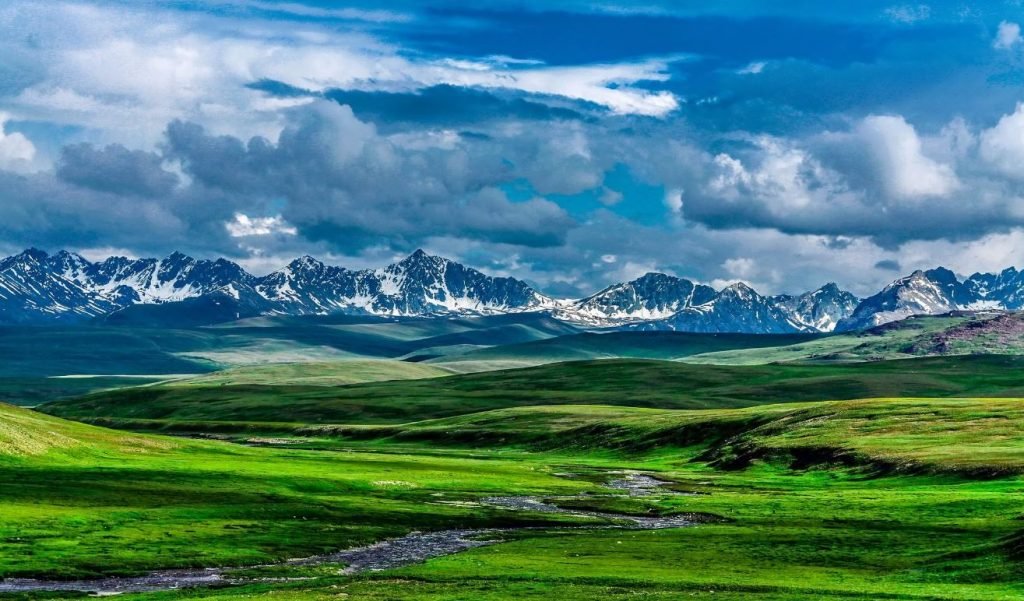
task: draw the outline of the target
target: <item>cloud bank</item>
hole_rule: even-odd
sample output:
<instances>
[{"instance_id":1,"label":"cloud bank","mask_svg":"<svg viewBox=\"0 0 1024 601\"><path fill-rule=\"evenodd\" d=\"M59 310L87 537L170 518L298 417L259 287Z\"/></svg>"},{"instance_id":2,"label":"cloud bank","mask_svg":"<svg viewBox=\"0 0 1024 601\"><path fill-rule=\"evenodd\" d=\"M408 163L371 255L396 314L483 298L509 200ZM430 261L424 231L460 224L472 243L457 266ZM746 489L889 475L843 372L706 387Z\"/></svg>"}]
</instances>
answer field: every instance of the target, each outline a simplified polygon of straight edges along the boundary
<instances>
[{"instance_id":1,"label":"cloud bank","mask_svg":"<svg viewBox=\"0 0 1024 601\"><path fill-rule=\"evenodd\" d=\"M131 5L85 2L43 4L15 1L0 13L0 174L0 234L9 252L28 245L85 250L113 247L141 255L177 250L228 257L267 269L307 251L353 266L379 263L421 246L500 274L522 277L552 293L578 294L652 269L710 282L745 281L766 292L798 291L833 279L859 292L876 289L902 270L945 264L964 273L1021 264L1024 224L1024 116L1020 26L994 9L965 14L940 4L866 4L858 9L800 14L728 7L693 15L673 4L626 12L583 1L546 7L496 2L479 11L398 4L384 11L360 5L233 3L216 12L146 3Z\"/></svg>"}]
</instances>

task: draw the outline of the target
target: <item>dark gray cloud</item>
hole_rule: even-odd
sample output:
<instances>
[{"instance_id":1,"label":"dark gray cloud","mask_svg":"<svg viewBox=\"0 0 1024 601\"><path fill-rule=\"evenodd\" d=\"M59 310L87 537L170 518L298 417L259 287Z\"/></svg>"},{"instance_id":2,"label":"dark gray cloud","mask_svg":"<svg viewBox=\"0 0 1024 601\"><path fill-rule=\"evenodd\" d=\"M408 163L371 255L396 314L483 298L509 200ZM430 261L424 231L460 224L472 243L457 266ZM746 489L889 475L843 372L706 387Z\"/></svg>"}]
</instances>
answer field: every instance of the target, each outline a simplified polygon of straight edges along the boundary
<instances>
[{"instance_id":1,"label":"dark gray cloud","mask_svg":"<svg viewBox=\"0 0 1024 601\"><path fill-rule=\"evenodd\" d=\"M257 136L245 141L232 136L216 135L193 123L173 121L156 152L130 150L120 145L98 147L82 143L65 147L54 171L23 175L0 171L0 232L8 245L81 248L108 247L158 254L173 249L212 254L281 253L318 249L325 253L357 254L372 246L409 250L431 237L446 236L491 244L536 247L561 245L577 222L555 203L541 196L511 200L501 187L532 172L540 174L538 161L556 168L576 184L550 184L565 190L600 185L600 169L585 163L573 148L584 142L551 145L529 133L516 133L515 143L505 146L508 138L415 131L400 137L383 136L374 125L358 119L349 108L327 100L291 110L288 124L275 142ZM238 214L249 218L280 217L280 231L256 234L240 224ZM539 180L535 189L544 190L550 186ZM587 175L571 177L576 170Z\"/></svg>"},{"instance_id":2,"label":"dark gray cloud","mask_svg":"<svg viewBox=\"0 0 1024 601\"><path fill-rule=\"evenodd\" d=\"M8 244L56 248L104 246L151 248L156 240L161 247L166 241L181 242L187 239L188 223L175 213L167 199L156 200L112 193L73 185L48 173L25 175L0 172L0 235Z\"/></svg>"},{"instance_id":3,"label":"dark gray cloud","mask_svg":"<svg viewBox=\"0 0 1024 601\"><path fill-rule=\"evenodd\" d=\"M527 246L560 244L574 221L555 203L539 198L513 203L495 186L515 178L515 169L492 148L477 148L488 141L454 139L407 140L404 146L378 134L375 127L356 118L350 108L325 101L293 112L293 124L284 130L276 144L257 137L245 143L233 137L209 135L201 126L177 122L170 124L164 149L167 158L179 161L196 186L233 195L247 194L251 203L262 197L266 206L272 206L276 198L285 202L279 208L283 218L311 240L329 241L335 248L351 252L372 244L414 244L425 236L452 235Z\"/></svg>"},{"instance_id":4,"label":"dark gray cloud","mask_svg":"<svg viewBox=\"0 0 1024 601\"><path fill-rule=\"evenodd\" d=\"M169 194L178 183L178 176L163 169L162 159L157 153L131 150L117 144L100 148L81 143L64 147L56 169L57 177L67 182L80 186L110 193L157 197Z\"/></svg>"}]
</instances>

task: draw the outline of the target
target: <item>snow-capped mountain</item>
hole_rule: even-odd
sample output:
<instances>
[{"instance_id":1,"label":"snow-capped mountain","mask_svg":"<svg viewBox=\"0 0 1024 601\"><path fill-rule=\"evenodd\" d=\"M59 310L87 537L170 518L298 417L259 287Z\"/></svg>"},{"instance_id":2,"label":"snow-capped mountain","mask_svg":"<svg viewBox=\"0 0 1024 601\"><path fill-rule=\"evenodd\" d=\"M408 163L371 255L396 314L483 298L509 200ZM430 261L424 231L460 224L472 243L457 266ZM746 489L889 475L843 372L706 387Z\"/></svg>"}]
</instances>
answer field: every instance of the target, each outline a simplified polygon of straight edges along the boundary
<instances>
[{"instance_id":1,"label":"snow-capped mountain","mask_svg":"<svg viewBox=\"0 0 1024 601\"><path fill-rule=\"evenodd\" d=\"M771 302L785 312L803 328L809 331L828 332L833 331L838 323L852 314L860 302L856 296L849 292L841 290L835 283L829 283L817 290L799 295L778 295L770 298Z\"/></svg>"},{"instance_id":2,"label":"snow-capped mountain","mask_svg":"<svg viewBox=\"0 0 1024 601\"><path fill-rule=\"evenodd\" d=\"M961 282L951 270L940 267L925 271L918 270L903 278L898 279L877 294L864 300L850 316L838 323L836 329L840 331L857 330L899 320L916 315L936 315L958 310L1020 310L1024 304L1024 276L1014 268L1007 269L998 274L975 274Z\"/></svg>"},{"instance_id":3,"label":"snow-capped mountain","mask_svg":"<svg viewBox=\"0 0 1024 601\"><path fill-rule=\"evenodd\" d=\"M969 277L964 283L975 303L989 304L1010 310L1021 310L1024 306L1024 273L1014 268L1010 267L997 274L987 273L976 273Z\"/></svg>"},{"instance_id":4,"label":"snow-capped mountain","mask_svg":"<svg viewBox=\"0 0 1024 601\"><path fill-rule=\"evenodd\" d=\"M664 319L637 324L633 328L645 330L671 330L689 332L722 333L792 333L816 331L806 326L774 302L772 298L762 296L744 283L737 283L729 286L704 303L687 307Z\"/></svg>"},{"instance_id":5,"label":"snow-capped mountain","mask_svg":"<svg viewBox=\"0 0 1024 601\"><path fill-rule=\"evenodd\" d=\"M103 316L114 322L135 322L155 315L154 310L137 307L162 306L160 313L178 315L187 310L192 312L211 311L210 319L237 318L260 314L318 314L341 313L392 315L490 314L528 311L552 306L553 301L515 278L491 277L463 265L418 251L397 263L378 270L355 271L324 264L308 256L297 259L283 269L262 277L253 276L236 264L226 260L198 260L177 252L163 259L131 259L115 256L95 264L76 254L62 251L52 255L33 249L0 261L0 323L43 323L57 321L80 321Z\"/></svg>"},{"instance_id":6,"label":"snow-capped mountain","mask_svg":"<svg viewBox=\"0 0 1024 601\"><path fill-rule=\"evenodd\" d=\"M915 315L931 315L947 313L970 305L972 297L969 289L958 281L953 273L943 267L927 271L917 270L908 276L898 279L875 295L865 299L850 316L838 323L836 329L842 331L863 329L906 318Z\"/></svg>"},{"instance_id":7,"label":"snow-capped mountain","mask_svg":"<svg viewBox=\"0 0 1024 601\"><path fill-rule=\"evenodd\" d=\"M81 256L73 255L76 265L85 262L85 266L74 273L74 280L87 290L104 296L120 287L126 287L137 295L135 302L148 303L158 303L188 299L210 293L230 285L252 285L256 280L238 265L222 258L212 261L195 259L176 251L162 260L150 259L129 259L122 257L113 257L99 263L89 264Z\"/></svg>"},{"instance_id":8,"label":"snow-capped mountain","mask_svg":"<svg viewBox=\"0 0 1024 601\"><path fill-rule=\"evenodd\" d=\"M78 321L111 312L121 306L117 301L121 294L113 292L108 296L94 294L84 289L75 278L88 267L88 263L82 258L70 253L58 253L52 257L37 249L30 249L18 255L0 260L0 323L13 323L47 321Z\"/></svg>"},{"instance_id":9,"label":"snow-capped mountain","mask_svg":"<svg viewBox=\"0 0 1024 601\"><path fill-rule=\"evenodd\" d=\"M341 267L329 266L307 255L290 262L286 267L260 278L255 288L261 296L279 305L282 312L293 314L318 314L340 312L351 312L367 308L371 300L367 291L359 289L358 272L354 272Z\"/></svg>"},{"instance_id":10,"label":"snow-capped mountain","mask_svg":"<svg viewBox=\"0 0 1024 601\"><path fill-rule=\"evenodd\" d=\"M490 314L525 311L548 306L553 302L523 282L512 278L491 277L455 262L417 250L405 259L382 269L354 271L340 267L328 266L308 256L295 260L283 269L258 279L255 288L266 299L280 303L283 312L294 314L320 314L338 312L401 316L459 313Z\"/></svg>"},{"instance_id":11,"label":"snow-capped mountain","mask_svg":"<svg viewBox=\"0 0 1024 601\"><path fill-rule=\"evenodd\" d=\"M552 306L553 300L537 292L523 282L512 278L487 276L478 271L441 257L431 256L419 250L400 262L374 272L369 280L376 283L371 313L397 315L420 315L438 313L467 313L490 314L538 309Z\"/></svg>"},{"instance_id":12,"label":"snow-capped mountain","mask_svg":"<svg viewBox=\"0 0 1024 601\"><path fill-rule=\"evenodd\" d=\"M305 256L272 273L258 278L227 259L200 260L176 252L160 260L112 257L96 263L64 250L51 255L32 248L23 253L0 260L0 323L44 324L102 319L110 323L201 325L260 315L298 315L355 314L401 316L487 315L542 311L561 321L583 326L700 332L781 333L842 331L866 328L915 315L986 309L1021 310L1024 306L1024 274L1011 267L997 274L975 274L962 281L945 268L914 272L862 301L832 283L800 295L762 296L745 284L733 284L720 291L685 279L653 272L631 281L613 285L583 299L550 299L519 279L490 276L456 262L417 251L400 261L380 269L349 270Z\"/></svg>"},{"instance_id":13,"label":"snow-capped mountain","mask_svg":"<svg viewBox=\"0 0 1024 601\"><path fill-rule=\"evenodd\" d=\"M639 278L628 282L612 285L589 297L567 303L555 310L555 316L570 321L593 326L609 326L633 322L665 319L686 308L703 304L713 299L718 294L713 288L669 275L660 273L649 273Z\"/></svg>"}]
</instances>

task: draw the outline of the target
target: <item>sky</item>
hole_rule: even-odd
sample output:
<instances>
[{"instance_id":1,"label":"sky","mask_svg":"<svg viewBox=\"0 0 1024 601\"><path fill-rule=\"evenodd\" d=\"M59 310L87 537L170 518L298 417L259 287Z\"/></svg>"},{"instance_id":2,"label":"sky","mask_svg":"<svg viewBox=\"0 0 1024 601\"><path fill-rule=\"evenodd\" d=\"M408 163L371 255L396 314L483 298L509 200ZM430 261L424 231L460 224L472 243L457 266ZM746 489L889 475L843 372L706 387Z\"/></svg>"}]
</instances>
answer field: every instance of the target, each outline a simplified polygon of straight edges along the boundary
<instances>
[{"instance_id":1,"label":"sky","mask_svg":"<svg viewBox=\"0 0 1024 601\"><path fill-rule=\"evenodd\" d=\"M49 2L6 0L0 4L0 252L11 254L27 247L76 250L87 257L165 255L175 250L206 258L227 257L256 273L270 272L303 253L352 268L382 266L420 247L496 275L516 276L553 295L578 296L655 270L719 286L742 280L764 293L802 292L831 281L866 295L911 270L944 265L963 275L1024 264L1024 2L1013 0L935 2L701 1L484 0L479 2L239 0Z\"/></svg>"}]
</instances>

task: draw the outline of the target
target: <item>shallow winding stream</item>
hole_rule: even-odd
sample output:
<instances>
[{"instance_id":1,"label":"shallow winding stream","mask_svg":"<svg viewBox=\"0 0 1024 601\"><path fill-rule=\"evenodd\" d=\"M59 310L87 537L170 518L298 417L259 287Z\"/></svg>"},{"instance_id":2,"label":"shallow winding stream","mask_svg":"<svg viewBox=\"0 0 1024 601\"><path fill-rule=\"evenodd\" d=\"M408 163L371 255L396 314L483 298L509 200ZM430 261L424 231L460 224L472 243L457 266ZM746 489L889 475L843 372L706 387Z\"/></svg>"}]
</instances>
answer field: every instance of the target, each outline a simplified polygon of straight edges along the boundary
<instances>
[{"instance_id":1,"label":"shallow winding stream","mask_svg":"<svg viewBox=\"0 0 1024 601\"><path fill-rule=\"evenodd\" d=\"M346 565L344 574L383 570L417 563L436 557L449 555L473 548L502 542L500 534L536 528L523 528L455 529L424 533L414 532L398 538L329 554L290 560L277 565L310 566L341 563ZM273 581L245 576L246 568L217 567L201 569L182 569L157 571L141 576L68 581L31 579L0 579L0 592L72 591L108 594L157 591L191 587ZM528 511L609 520L618 524L603 524L595 527L651 530L692 526L697 522L686 516L652 517L579 510L564 509L532 497L517 496L483 498L482 504L514 511ZM623 478L607 483L610 488L626 491L630 496L642 496L654 493L669 483L638 473L627 473ZM567 500L592 499L596 497L559 497Z\"/></svg>"}]
</instances>

